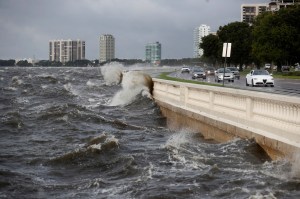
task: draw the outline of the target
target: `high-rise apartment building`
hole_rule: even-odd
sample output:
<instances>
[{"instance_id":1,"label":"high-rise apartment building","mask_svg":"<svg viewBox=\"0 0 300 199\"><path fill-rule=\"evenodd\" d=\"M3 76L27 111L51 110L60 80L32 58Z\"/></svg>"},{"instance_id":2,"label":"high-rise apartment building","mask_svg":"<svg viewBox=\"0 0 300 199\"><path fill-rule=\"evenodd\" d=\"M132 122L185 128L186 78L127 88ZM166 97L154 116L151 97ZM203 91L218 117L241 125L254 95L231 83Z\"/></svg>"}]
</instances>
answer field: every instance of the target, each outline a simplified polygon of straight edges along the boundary
<instances>
[{"instance_id":1,"label":"high-rise apartment building","mask_svg":"<svg viewBox=\"0 0 300 199\"><path fill-rule=\"evenodd\" d=\"M280 9L288 7L300 2L293 0L270 0L270 3L256 4L242 4L241 7L241 21L250 24L250 25L253 24L255 17L263 12L268 11L274 12L279 10Z\"/></svg>"},{"instance_id":2,"label":"high-rise apartment building","mask_svg":"<svg viewBox=\"0 0 300 199\"><path fill-rule=\"evenodd\" d=\"M278 11L279 9L286 8L295 4L299 4L300 3L299 0L271 0L271 3L269 3L269 9L267 10L272 11Z\"/></svg>"},{"instance_id":3,"label":"high-rise apartment building","mask_svg":"<svg viewBox=\"0 0 300 199\"><path fill-rule=\"evenodd\" d=\"M146 49L145 54L146 62L151 63L155 65L159 65L161 61L161 44L158 42L154 42L156 43L149 43L146 45Z\"/></svg>"},{"instance_id":4,"label":"high-rise apartment building","mask_svg":"<svg viewBox=\"0 0 300 199\"><path fill-rule=\"evenodd\" d=\"M267 11L268 7L268 4L242 4L241 7L241 21L246 23L251 24L254 22L255 17L263 12Z\"/></svg>"},{"instance_id":5,"label":"high-rise apartment building","mask_svg":"<svg viewBox=\"0 0 300 199\"><path fill-rule=\"evenodd\" d=\"M202 56L203 54L203 49L200 48L200 43L202 43L202 38L210 34L210 26L203 24L202 25L194 29L194 58L198 58Z\"/></svg>"},{"instance_id":6,"label":"high-rise apartment building","mask_svg":"<svg viewBox=\"0 0 300 199\"><path fill-rule=\"evenodd\" d=\"M64 63L71 61L81 60L85 59L85 41L78 40L74 40L68 39L70 40L53 40L49 41L49 60L52 61L58 61Z\"/></svg>"},{"instance_id":7,"label":"high-rise apartment building","mask_svg":"<svg viewBox=\"0 0 300 199\"><path fill-rule=\"evenodd\" d=\"M100 53L99 62L105 62L110 61L115 58L115 39L112 35L108 34L105 34L100 36L100 43L99 41L100 47Z\"/></svg>"}]
</instances>

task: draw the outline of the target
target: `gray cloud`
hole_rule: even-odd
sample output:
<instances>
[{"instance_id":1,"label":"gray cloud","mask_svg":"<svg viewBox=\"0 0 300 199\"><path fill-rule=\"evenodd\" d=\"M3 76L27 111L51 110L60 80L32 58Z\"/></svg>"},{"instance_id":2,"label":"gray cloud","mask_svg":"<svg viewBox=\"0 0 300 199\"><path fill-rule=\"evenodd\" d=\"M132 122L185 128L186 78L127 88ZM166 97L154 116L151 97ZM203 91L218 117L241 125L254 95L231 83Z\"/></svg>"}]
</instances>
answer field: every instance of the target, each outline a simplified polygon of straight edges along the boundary
<instances>
[{"instance_id":1,"label":"gray cloud","mask_svg":"<svg viewBox=\"0 0 300 199\"><path fill-rule=\"evenodd\" d=\"M119 58L139 58L144 59L144 49L146 43L158 41L162 43L162 54L163 58L173 58L192 57L193 47L193 29L202 24L208 24L214 32L221 26L240 20L240 7L242 3L265 3L269 0L228 0L224 1L218 0L104 0L82 0L78 1L70 0L8 0L0 0L0 59L35 57L41 59L48 59L48 42L52 39L81 39L86 41L86 59L98 59L99 49L98 43L100 35L106 33L113 34L116 39L116 56Z\"/></svg>"}]
</instances>

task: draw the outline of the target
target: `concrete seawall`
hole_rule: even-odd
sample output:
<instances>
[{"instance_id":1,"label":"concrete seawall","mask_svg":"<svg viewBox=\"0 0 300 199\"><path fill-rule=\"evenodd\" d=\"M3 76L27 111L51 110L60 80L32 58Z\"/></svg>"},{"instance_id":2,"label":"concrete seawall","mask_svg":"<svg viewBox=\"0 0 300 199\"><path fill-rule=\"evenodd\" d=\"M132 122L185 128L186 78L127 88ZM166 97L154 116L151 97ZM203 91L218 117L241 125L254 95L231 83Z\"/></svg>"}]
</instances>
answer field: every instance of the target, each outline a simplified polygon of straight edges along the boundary
<instances>
[{"instance_id":1,"label":"concrete seawall","mask_svg":"<svg viewBox=\"0 0 300 199\"><path fill-rule=\"evenodd\" d=\"M207 139L213 139L220 142L228 141L237 137L248 139L254 139L266 152L272 159L286 158L293 161L294 157L300 150L300 98L296 97L279 95L267 93L219 87L208 86L170 81L153 78L154 84L153 96L158 105L159 105L163 115L167 118L168 126L172 129L187 128L199 132Z\"/></svg>"}]
</instances>

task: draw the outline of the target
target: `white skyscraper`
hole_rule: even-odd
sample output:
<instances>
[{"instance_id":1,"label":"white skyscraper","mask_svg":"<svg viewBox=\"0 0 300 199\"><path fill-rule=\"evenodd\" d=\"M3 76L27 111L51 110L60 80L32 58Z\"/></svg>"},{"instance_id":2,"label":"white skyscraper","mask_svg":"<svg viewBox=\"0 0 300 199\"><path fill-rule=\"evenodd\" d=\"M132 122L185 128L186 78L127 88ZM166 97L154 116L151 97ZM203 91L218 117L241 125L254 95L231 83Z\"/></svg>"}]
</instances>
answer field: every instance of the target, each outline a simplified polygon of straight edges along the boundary
<instances>
[{"instance_id":1,"label":"white skyscraper","mask_svg":"<svg viewBox=\"0 0 300 199\"><path fill-rule=\"evenodd\" d=\"M202 38L208 35L209 35L210 31L210 26L208 26L204 24L202 24L202 25L194 29L194 57L197 58L201 57L203 54L203 49L200 49L200 43L202 43Z\"/></svg>"},{"instance_id":2,"label":"white skyscraper","mask_svg":"<svg viewBox=\"0 0 300 199\"><path fill-rule=\"evenodd\" d=\"M52 61L58 61L64 63L71 61L81 60L85 59L85 41L79 40L73 40L69 39L67 40L53 40L49 41L49 60Z\"/></svg>"},{"instance_id":3,"label":"white skyscraper","mask_svg":"<svg viewBox=\"0 0 300 199\"><path fill-rule=\"evenodd\" d=\"M100 54L99 61L102 62L110 61L115 58L115 40L113 36L109 34L105 34L100 36Z\"/></svg>"}]
</instances>

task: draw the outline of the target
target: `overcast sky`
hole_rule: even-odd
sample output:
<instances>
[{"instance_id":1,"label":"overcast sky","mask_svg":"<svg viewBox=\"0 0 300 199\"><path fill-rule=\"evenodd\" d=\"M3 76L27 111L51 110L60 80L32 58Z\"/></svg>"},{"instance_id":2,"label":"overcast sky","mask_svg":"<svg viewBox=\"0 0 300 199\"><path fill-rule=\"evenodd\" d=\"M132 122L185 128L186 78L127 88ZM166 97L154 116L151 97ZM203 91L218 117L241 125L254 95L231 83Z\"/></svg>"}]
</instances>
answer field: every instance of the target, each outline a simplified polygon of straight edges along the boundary
<instances>
[{"instance_id":1,"label":"overcast sky","mask_svg":"<svg viewBox=\"0 0 300 199\"><path fill-rule=\"evenodd\" d=\"M219 27L235 21L240 21L241 9L241 4L246 3L263 3L270 2L270 0L0 0L0 59L32 58L41 59L48 59L49 49L49 40L58 39L80 39L86 41L86 58L91 60L99 58L99 36L102 34L111 34L115 37L116 47L116 58L127 59L135 58L140 59L145 59L145 44L159 41L162 45L162 58L187 58L193 56L193 29L202 24L210 25L212 31L217 31Z\"/></svg>"}]
</instances>

